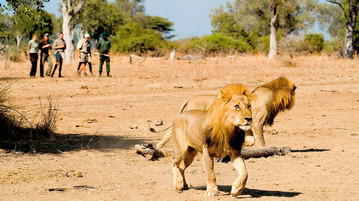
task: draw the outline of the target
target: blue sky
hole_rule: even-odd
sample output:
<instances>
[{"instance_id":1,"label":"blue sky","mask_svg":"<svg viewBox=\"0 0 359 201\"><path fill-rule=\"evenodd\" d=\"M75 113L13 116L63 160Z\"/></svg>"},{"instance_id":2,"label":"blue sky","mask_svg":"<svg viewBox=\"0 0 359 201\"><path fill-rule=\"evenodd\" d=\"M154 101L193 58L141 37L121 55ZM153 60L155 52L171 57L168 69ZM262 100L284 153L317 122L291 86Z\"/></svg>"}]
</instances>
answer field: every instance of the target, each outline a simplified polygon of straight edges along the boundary
<instances>
[{"instance_id":1,"label":"blue sky","mask_svg":"<svg viewBox=\"0 0 359 201\"><path fill-rule=\"evenodd\" d=\"M209 15L212 9L219 7L220 5L224 5L228 2L234 2L234 0L145 0L146 14L153 16L161 16L167 18L174 23L174 33L180 38L184 38L194 36L200 36L211 33L211 27ZM56 16L62 15L58 12L60 0L50 0L50 2L44 4L45 8L48 12L56 14ZM321 32L318 27L314 27L313 32ZM0 0L0 3L4 3L6 0ZM321 2L325 2L325 0L318 0Z\"/></svg>"}]
</instances>

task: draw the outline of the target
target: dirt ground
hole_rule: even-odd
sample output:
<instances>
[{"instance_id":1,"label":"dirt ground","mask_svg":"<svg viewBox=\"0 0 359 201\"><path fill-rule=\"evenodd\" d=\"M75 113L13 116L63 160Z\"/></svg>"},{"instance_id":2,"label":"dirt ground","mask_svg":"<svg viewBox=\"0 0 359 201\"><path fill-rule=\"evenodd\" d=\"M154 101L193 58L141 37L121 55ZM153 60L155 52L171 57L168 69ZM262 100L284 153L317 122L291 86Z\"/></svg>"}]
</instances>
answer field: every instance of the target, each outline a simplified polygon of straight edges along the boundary
<instances>
[{"instance_id":1,"label":"dirt ground","mask_svg":"<svg viewBox=\"0 0 359 201\"><path fill-rule=\"evenodd\" d=\"M234 58L210 58L206 60L189 61L147 60L140 65L138 61L129 66L127 57L119 61L112 61L111 68L112 77L98 77L98 60L94 61L94 71L96 76L76 77L75 65L65 65L63 72L64 78L40 78L38 72L36 78L29 78L30 62L14 63L7 69L0 65L0 84L13 83L9 93L11 104L31 119L35 110L39 112L41 105L46 105L46 99L50 94L53 99L59 101L57 126L56 133L67 138L56 145L57 153L49 153L41 150L36 154L23 153L14 147L11 151L0 149L0 200L232 200L236 199L249 200L359 200L359 59L347 60L324 56L298 57L291 61L282 57L272 62L263 56L243 56ZM231 186L237 175L231 164L215 163L215 169L221 196L213 198L205 198L206 180L201 155L197 156L194 162L186 171L186 177L191 189L180 193L175 192L172 183L171 163L172 157L172 141L163 148L167 156L157 161L150 161L134 152L134 145L144 143L157 143L163 134L150 133L148 120L163 120L167 126L176 115L182 102L189 96L199 94L216 94L219 88L230 83L243 83L250 89L283 75L297 84L296 103L292 110L278 114L273 127L265 127L265 139L269 146L289 146L292 151L290 155L246 160L249 177L243 194L234 199L229 195ZM138 129L129 129L135 125Z\"/></svg>"}]
</instances>

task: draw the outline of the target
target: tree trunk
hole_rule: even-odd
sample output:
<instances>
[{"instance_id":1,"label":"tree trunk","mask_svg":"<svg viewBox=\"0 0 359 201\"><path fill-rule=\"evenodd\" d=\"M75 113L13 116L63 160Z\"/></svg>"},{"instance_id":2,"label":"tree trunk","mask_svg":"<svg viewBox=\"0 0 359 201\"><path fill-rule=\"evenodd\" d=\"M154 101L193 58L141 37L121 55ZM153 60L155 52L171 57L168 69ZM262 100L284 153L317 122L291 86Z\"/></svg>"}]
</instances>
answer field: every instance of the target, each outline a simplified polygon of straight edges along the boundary
<instances>
[{"instance_id":1,"label":"tree trunk","mask_svg":"<svg viewBox=\"0 0 359 201\"><path fill-rule=\"evenodd\" d=\"M343 56L344 58L348 58L353 59L353 33L354 27L350 26L352 25L347 25L346 33L345 46L344 44Z\"/></svg>"},{"instance_id":2,"label":"tree trunk","mask_svg":"<svg viewBox=\"0 0 359 201\"><path fill-rule=\"evenodd\" d=\"M73 61L74 59L74 50L73 37L71 29L71 24L70 24L72 17L66 11L66 9L64 13L64 8L62 13L63 15L63 23L62 27L63 33L63 37L66 43L65 58L65 63L68 63Z\"/></svg>"},{"instance_id":3,"label":"tree trunk","mask_svg":"<svg viewBox=\"0 0 359 201\"><path fill-rule=\"evenodd\" d=\"M72 21L74 16L81 10L86 0L62 0L62 8L63 22L62 26L63 32L63 39L64 39L66 43L65 58L65 62L68 63L73 61L74 59L74 45L73 41L74 31L71 25L71 21Z\"/></svg>"},{"instance_id":4,"label":"tree trunk","mask_svg":"<svg viewBox=\"0 0 359 201\"><path fill-rule=\"evenodd\" d=\"M278 2L274 1L271 7L271 14L270 31L270 42L269 55L269 59L272 59L276 57L277 55L277 42L276 38L277 32L277 3Z\"/></svg>"},{"instance_id":5,"label":"tree trunk","mask_svg":"<svg viewBox=\"0 0 359 201\"><path fill-rule=\"evenodd\" d=\"M21 39L22 41L23 34L16 34L16 43L17 49L15 50L19 51L20 47Z\"/></svg>"}]
</instances>

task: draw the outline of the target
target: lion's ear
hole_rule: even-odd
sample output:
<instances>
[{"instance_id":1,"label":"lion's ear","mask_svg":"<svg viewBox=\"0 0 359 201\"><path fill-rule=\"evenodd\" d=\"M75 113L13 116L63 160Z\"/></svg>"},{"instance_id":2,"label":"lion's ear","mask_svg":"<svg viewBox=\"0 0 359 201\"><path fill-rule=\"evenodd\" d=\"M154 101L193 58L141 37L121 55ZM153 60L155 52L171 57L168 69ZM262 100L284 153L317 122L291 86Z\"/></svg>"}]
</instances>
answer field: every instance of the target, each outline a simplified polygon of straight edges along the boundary
<instances>
[{"instance_id":1,"label":"lion's ear","mask_svg":"<svg viewBox=\"0 0 359 201\"><path fill-rule=\"evenodd\" d=\"M293 86L293 93L295 91L297 87L294 85Z\"/></svg>"},{"instance_id":2,"label":"lion's ear","mask_svg":"<svg viewBox=\"0 0 359 201\"><path fill-rule=\"evenodd\" d=\"M229 102L230 101L227 93L222 90L220 90L219 99L224 102Z\"/></svg>"},{"instance_id":3,"label":"lion's ear","mask_svg":"<svg viewBox=\"0 0 359 201\"><path fill-rule=\"evenodd\" d=\"M250 102L253 98L253 94L249 91L246 89L243 94L243 95L247 96L248 100L250 100Z\"/></svg>"}]
</instances>

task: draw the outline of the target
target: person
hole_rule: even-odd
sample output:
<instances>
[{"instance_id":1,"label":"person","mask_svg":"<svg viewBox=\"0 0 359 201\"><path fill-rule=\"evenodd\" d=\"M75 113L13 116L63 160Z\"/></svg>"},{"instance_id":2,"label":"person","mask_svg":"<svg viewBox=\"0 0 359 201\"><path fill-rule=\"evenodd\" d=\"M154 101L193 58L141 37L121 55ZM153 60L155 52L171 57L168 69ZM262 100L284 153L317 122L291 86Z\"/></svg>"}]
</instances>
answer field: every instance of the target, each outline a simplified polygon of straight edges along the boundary
<instances>
[{"instance_id":1,"label":"person","mask_svg":"<svg viewBox=\"0 0 359 201\"><path fill-rule=\"evenodd\" d=\"M86 53L87 55L87 62L89 66L89 70L91 75L93 75L92 67L91 58L91 51L90 51ZM79 59L78 69L77 67L78 76L80 73L80 69L82 65L82 61L81 63ZM81 39L78 44L78 47L76 48L81 48L81 46L84 41L81 41L86 39ZM86 35L90 36L87 34L86 34Z\"/></svg>"},{"instance_id":2,"label":"person","mask_svg":"<svg viewBox=\"0 0 359 201\"><path fill-rule=\"evenodd\" d=\"M56 70L57 66L59 66L59 72L58 77L62 77L61 73L63 60L64 60L64 52L66 48L66 43L64 39L63 38L63 33L61 32L60 31L58 39L55 40L53 45L56 52L55 55L56 60L56 64L55 64L53 72L51 73L51 77L53 77Z\"/></svg>"},{"instance_id":3,"label":"person","mask_svg":"<svg viewBox=\"0 0 359 201\"><path fill-rule=\"evenodd\" d=\"M91 53L91 45L89 39L89 34L85 34L84 38L83 39L79 41L77 48L78 50L79 62L81 67L77 73L78 76L80 76L82 71L84 74L84 76L87 76L85 68L87 62L88 64L89 60L89 56Z\"/></svg>"},{"instance_id":4,"label":"person","mask_svg":"<svg viewBox=\"0 0 359 201\"><path fill-rule=\"evenodd\" d=\"M43 75L44 67L46 61L48 64L48 68L45 74L48 76L50 76L52 69L52 61L49 55L49 50L53 49L52 48L52 47L49 40L49 34L45 32L44 37L39 43L40 55L40 75L44 76Z\"/></svg>"},{"instance_id":5,"label":"person","mask_svg":"<svg viewBox=\"0 0 359 201\"><path fill-rule=\"evenodd\" d=\"M28 51L28 57L31 62L31 68L30 75L31 77L35 77L37 69L38 51L37 35L35 33L32 37L32 40L29 41L28 46L27 53ZM40 75L42 78L43 76L42 74L42 76Z\"/></svg>"},{"instance_id":6,"label":"person","mask_svg":"<svg viewBox=\"0 0 359 201\"><path fill-rule=\"evenodd\" d=\"M102 36L102 40L99 41L96 47L96 48L100 55L99 73L100 77L102 73L102 67L105 60L106 62L106 68L108 78L110 75L110 59L109 55L111 46L111 44L108 38L108 34L105 32L101 34Z\"/></svg>"}]
</instances>

